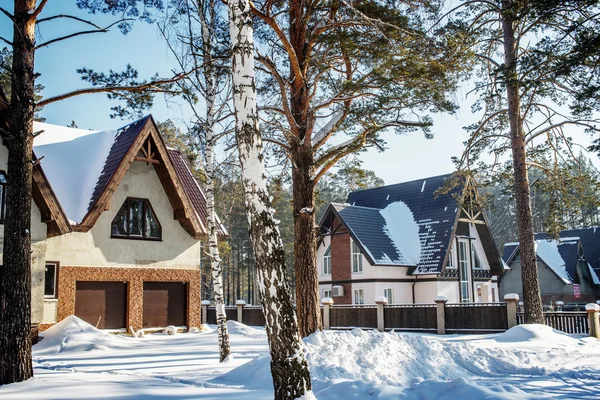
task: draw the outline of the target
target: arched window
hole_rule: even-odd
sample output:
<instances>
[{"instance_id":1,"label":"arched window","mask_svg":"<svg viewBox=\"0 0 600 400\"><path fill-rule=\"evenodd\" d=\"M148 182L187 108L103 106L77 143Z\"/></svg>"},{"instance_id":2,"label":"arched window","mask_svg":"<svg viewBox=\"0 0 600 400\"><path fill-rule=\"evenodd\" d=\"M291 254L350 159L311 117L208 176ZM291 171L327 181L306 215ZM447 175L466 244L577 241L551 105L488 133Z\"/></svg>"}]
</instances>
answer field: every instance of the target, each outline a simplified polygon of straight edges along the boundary
<instances>
[{"instance_id":1,"label":"arched window","mask_svg":"<svg viewBox=\"0 0 600 400\"><path fill-rule=\"evenodd\" d=\"M6 174L4 171L0 171L0 224L4 224L6 212L6 197L7 179Z\"/></svg>"},{"instance_id":2,"label":"arched window","mask_svg":"<svg viewBox=\"0 0 600 400\"><path fill-rule=\"evenodd\" d=\"M148 199L127 198L113 220L111 226L111 237L116 238L125 238L140 239L157 240L161 240L161 227Z\"/></svg>"}]
</instances>

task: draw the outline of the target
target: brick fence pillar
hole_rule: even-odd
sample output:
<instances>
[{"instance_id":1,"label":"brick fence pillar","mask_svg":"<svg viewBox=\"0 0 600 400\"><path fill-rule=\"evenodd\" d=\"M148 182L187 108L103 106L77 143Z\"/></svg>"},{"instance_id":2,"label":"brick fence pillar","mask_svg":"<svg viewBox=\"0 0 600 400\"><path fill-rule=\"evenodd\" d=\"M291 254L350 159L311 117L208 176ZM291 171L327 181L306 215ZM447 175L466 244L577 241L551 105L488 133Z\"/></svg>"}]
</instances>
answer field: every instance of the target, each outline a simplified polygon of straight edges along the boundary
<instances>
[{"instance_id":1,"label":"brick fence pillar","mask_svg":"<svg viewBox=\"0 0 600 400\"><path fill-rule=\"evenodd\" d=\"M600 329L599 316L600 306L597 304L590 303L585 305L586 311L588 315L590 330L590 336L600 339Z\"/></svg>"},{"instance_id":2,"label":"brick fence pillar","mask_svg":"<svg viewBox=\"0 0 600 400\"><path fill-rule=\"evenodd\" d=\"M383 332L385 331L384 310L385 305L389 302L387 298L383 296L380 296L375 299L375 302L377 306L377 328L379 332Z\"/></svg>"},{"instance_id":3,"label":"brick fence pillar","mask_svg":"<svg viewBox=\"0 0 600 400\"><path fill-rule=\"evenodd\" d=\"M211 304L209 300L202 300L201 303L201 324L208 324L207 319L208 307Z\"/></svg>"},{"instance_id":4,"label":"brick fence pillar","mask_svg":"<svg viewBox=\"0 0 600 400\"><path fill-rule=\"evenodd\" d=\"M330 313L331 307L334 303L333 299L331 298L322 298L321 302L323 306L323 329L325 330L329 330L330 328Z\"/></svg>"},{"instance_id":5,"label":"brick fence pillar","mask_svg":"<svg viewBox=\"0 0 600 400\"><path fill-rule=\"evenodd\" d=\"M243 308L246 304L247 303L243 300L236 300L237 312L237 322L242 323L243 323Z\"/></svg>"},{"instance_id":6,"label":"brick fence pillar","mask_svg":"<svg viewBox=\"0 0 600 400\"><path fill-rule=\"evenodd\" d=\"M507 305L507 317L508 329L509 329L517 325L517 304L519 300L518 294L511 293L504 295L504 300Z\"/></svg>"},{"instance_id":7,"label":"brick fence pillar","mask_svg":"<svg viewBox=\"0 0 600 400\"><path fill-rule=\"evenodd\" d=\"M436 304L437 312L437 328L438 334L446 334L445 313L445 305L449 300L444 296L437 296L433 299Z\"/></svg>"}]
</instances>

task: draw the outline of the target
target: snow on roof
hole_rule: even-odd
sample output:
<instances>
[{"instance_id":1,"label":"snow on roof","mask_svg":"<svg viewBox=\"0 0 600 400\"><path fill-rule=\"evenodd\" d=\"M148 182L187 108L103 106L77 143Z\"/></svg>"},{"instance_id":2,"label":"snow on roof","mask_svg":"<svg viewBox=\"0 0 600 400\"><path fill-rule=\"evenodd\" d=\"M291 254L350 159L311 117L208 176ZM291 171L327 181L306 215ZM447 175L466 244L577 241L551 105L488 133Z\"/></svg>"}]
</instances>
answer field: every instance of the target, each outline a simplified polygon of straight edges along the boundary
<instances>
[{"instance_id":1,"label":"snow on roof","mask_svg":"<svg viewBox=\"0 0 600 400\"><path fill-rule=\"evenodd\" d=\"M117 135L117 131L92 131L34 122L34 131L44 131L34 139L34 151L39 160L43 157L41 165L68 219L77 224L81 223L87 212L91 197L104 166L108 155Z\"/></svg>"},{"instance_id":2,"label":"snow on roof","mask_svg":"<svg viewBox=\"0 0 600 400\"><path fill-rule=\"evenodd\" d=\"M558 250L558 246L564 244L574 244L577 242L560 242L556 240L549 240L542 239L542 240L535 240L536 252L539 258L543 260L546 265L553 270L558 277L566 284L572 284L572 280L567 271L565 262Z\"/></svg>"},{"instance_id":3,"label":"snow on roof","mask_svg":"<svg viewBox=\"0 0 600 400\"><path fill-rule=\"evenodd\" d=\"M419 237L420 228L415 220L412 212L408 206L402 201L397 201L387 205L384 209L379 211L385 220L385 224L383 230L391 240L399 254L403 256L405 265L409 264L416 265L419 263L421 254L421 243Z\"/></svg>"},{"instance_id":4,"label":"snow on roof","mask_svg":"<svg viewBox=\"0 0 600 400\"><path fill-rule=\"evenodd\" d=\"M591 275L593 283L596 285L600 285L600 279L595 271L591 265L591 264L588 263L587 265Z\"/></svg>"}]
</instances>

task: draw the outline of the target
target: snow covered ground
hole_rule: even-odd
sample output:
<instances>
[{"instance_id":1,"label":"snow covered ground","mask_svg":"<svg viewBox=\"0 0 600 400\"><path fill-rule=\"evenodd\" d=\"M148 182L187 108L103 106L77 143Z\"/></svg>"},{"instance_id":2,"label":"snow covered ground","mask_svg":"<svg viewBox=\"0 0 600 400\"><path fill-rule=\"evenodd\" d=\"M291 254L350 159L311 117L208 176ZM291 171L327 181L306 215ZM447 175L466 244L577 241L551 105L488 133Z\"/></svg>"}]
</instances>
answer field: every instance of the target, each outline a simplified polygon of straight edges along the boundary
<instances>
[{"instance_id":1,"label":"snow covered ground","mask_svg":"<svg viewBox=\"0 0 600 400\"><path fill-rule=\"evenodd\" d=\"M522 399L545 398L570 399L600 399L600 341L592 338L576 338L539 325L517 326L504 334L484 335L453 335L443 336L403 333L381 333L361 330L317 333L306 339L306 344L315 394L319 400L379 399L462 399ZM225 363L218 364L217 336L213 329L206 332L171 335L155 334L138 339L104 333L73 316L47 331L43 340L34 347L35 377L27 382L0 387L0 399L91 399L108 398L131 399L272 399L272 390L265 331L229 321L233 354Z\"/></svg>"}]
</instances>

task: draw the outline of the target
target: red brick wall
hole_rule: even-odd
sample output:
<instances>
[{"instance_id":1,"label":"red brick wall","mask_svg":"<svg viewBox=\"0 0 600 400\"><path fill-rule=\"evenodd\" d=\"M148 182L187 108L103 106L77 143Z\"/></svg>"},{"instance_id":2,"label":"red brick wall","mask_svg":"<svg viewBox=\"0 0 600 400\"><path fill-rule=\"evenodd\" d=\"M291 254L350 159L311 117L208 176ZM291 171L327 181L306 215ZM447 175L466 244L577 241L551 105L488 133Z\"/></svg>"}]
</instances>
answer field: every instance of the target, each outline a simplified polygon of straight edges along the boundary
<instances>
[{"instance_id":1,"label":"red brick wall","mask_svg":"<svg viewBox=\"0 0 600 400\"><path fill-rule=\"evenodd\" d=\"M345 228L342 225L331 238L331 251L332 273L332 281L351 280L351 253L350 237ZM344 297L333 297L335 304L351 304L352 302L351 284L347 283L348 284L334 284L334 286L344 286ZM336 227L340 222L334 219L333 227Z\"/></svg>"}]
</instances>

